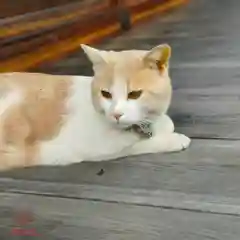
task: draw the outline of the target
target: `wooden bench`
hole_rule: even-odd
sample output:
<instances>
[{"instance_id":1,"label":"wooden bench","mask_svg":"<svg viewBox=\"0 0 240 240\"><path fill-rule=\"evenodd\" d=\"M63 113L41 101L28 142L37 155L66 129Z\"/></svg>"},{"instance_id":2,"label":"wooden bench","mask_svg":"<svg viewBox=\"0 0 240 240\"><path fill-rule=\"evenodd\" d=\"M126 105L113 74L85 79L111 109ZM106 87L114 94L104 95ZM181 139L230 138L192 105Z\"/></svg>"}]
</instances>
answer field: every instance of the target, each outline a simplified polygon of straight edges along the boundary
<instances>
[{"instance_id":1,"label":"wooden bench","mask_svg":"<svg viewBox=\"0 0 240 240\"><path fill-rule=\"evenodd\" d=\"M73 1L67 4L65 0L60 1L61 5L54 5L54 0L49 2L54 6L50 7L46 6L37 11L36 7L25 10L18 9L14 16L14 8L2 13L4 10L4 4L0 9L0 72L16 71L20 71L28 69L50 60L58 59L79 47L80 42L89 44L130 29L132 25L140 22L148 18L161 10L167 9L185 1L183 0L91 0ZM8 9L5 3L5 9ZM23 1L28 3L28 0Z\"/></svg>"}]
</instances>

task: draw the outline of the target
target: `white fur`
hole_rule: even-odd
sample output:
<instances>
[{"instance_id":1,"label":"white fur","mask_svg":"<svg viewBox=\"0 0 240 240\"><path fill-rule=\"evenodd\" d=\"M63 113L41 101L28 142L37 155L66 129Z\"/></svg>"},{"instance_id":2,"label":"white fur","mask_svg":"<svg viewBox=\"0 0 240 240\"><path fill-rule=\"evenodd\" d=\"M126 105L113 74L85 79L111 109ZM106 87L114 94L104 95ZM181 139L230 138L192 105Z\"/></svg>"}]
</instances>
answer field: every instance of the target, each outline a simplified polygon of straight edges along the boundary
<instances>
[{"instance_id":1,"label":"white fur","mask_svg":"<svg viewBox=\"0 0 240 240\"><path fill-rule=\"evenodd\" d=\"M3 89L5 90L0 91L0 120L1 118L0 125L0 133L1 131L0 138L0 149L5 141L4 140L3 128L5 126L3 125L5 116L4 114L8 109L17 104L20 103L23 98L23 96L19 89L13 90L7 89L9 90Z\"/></svg>"},{"instance_id":2,"label":"white fur","mask_svg":"<svg viewBox=\"0 0 240 240\"><path fill-rule=\"evenodd\" d=\"M72 94L68 101L67 106L69 114L65 118L65 124L56 138L42 143L40 153L40 164L49 165L64 165L76 162L87 161L98 161L107 160L130 155L136 155L146 153L178 151L187 148L190 143L190 139L183 135L174 132L174 127L170 118L165 115L159 117L153 125L155 134L152 138L145 140L141 140L136 134L118 129L106 121L105 117L96 112L93 107L91 97L91 77L76 76L72 78L74 82L72 89Z\"/></svg>"},{"instance_id":3,"label":"white fur","mask_svg":"<svg viewBox=\"0 0 240 240\"><path fill-rule=\"evenodd\" d=\"M128 100L127 97L127 90L126 81L118 79L117 78L111 89L112 99L108 99L101 97L100 104L106 115L110 121L116 124L116 121L120 128L121 127L125 127L139 122L144 119L143 118L143 112L141 108L141 105L139 100ZM114 118L115 113L116 114L120 114L122 115L118 121Z\"/></svg>"},{"instance_id":4,"label":"white fur","mask_svg":"<svg viewBox=\"0 0 240 240\"><path fill-rule=\"evenodd\" d=\"M0 92L0 116L4 114L4 112L12 106L18 103L22 100L23 96L20 91L21 90L5 90L2 92Z\"/></svg>"}]
</instances>

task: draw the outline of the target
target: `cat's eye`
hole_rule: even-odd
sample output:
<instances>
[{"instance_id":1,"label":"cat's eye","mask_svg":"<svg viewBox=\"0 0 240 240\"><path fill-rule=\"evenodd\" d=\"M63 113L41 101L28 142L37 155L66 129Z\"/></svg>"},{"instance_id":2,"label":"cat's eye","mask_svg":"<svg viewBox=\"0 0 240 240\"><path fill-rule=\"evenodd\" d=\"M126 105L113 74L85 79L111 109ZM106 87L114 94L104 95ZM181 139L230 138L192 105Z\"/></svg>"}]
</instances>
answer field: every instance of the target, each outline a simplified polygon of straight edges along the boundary
<instances>
[{"instance_id":1,"label":"cat's eye","mask_svg":"<svg viewBox=\"0 0 240 240\"><path fill-rule=\"evenodd\" d=\"M111 93L107 91L103 90L102 89L101 93L103 97L107 99L111 99L112 97Z\"/></svg>"},{"instance_id":2,"label":"cat's eye","mask_svg":"<svg viewBox=\"0 0 240 240\"><path fill-rule=\"evenodd\" d=\"M142 94L142 90L137 90L139 91L132 91L128 93L128 99L138 99Z\"/></svg>"}]
</instances>

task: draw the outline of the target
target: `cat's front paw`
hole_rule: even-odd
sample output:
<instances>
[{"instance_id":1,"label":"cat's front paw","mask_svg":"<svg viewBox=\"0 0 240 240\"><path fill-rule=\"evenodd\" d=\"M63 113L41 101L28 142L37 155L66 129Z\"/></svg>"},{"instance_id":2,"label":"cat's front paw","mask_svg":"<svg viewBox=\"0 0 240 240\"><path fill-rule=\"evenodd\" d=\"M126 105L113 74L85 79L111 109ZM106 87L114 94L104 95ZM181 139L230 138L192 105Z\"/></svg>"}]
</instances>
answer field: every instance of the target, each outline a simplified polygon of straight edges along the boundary
<instances>
[{"instance_id":1,"label":"cat's front paw","mask_svg":"<svg viewBox=\"0 0 240 240\"><path fill-rule=\"evenodd\" d=\"M178 134L179 136L182 147L182 150L184 150L188 148L191 142L191 139L185 135L183 134Z\"/></svg>"},{"instance_id":2,"label":"cat's front paw","mask_svg":"<svg viewBox=\"0 0 240 240\"><path fill-rule=\"evenodd\" d=\"M172 143L171 149L172 147L173 151L180 151L184 150L188 148L191 142L191 139L185 135L183 134L177 133L173 133L172 137L173 137L171 144Z\"/></svg>"}]
</instances>

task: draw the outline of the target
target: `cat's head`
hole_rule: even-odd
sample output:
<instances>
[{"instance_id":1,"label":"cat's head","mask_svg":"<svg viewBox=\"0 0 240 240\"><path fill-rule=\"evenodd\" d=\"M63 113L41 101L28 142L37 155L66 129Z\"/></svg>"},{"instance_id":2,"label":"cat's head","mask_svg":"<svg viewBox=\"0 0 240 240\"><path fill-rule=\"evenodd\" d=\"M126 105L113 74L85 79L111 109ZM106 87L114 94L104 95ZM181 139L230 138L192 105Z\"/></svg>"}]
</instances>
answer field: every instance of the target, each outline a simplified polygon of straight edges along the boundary
<instances>
[{"instance_id":1,"label":"cat's head","mask_svg":"<svg viewBox=\"0 0 240 240\"><path fill-rule=\"evenodd\" d=\"M92 84L92 94L93 104L96 110L104 114L110 122L118 124L118 126L125 127L154 119L154 118L167 111L171 100L171 94L172 90L169 75L169 61L171 54L171 50L170 46L166 44L162 44L153 48L148 51L137 50L119 51L105 51L96 49L85 45L81 45L92 64L94 72L94 78Z\"/></svg>"}]
</instances>

